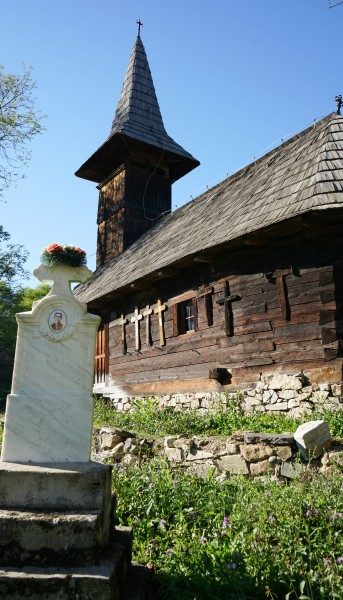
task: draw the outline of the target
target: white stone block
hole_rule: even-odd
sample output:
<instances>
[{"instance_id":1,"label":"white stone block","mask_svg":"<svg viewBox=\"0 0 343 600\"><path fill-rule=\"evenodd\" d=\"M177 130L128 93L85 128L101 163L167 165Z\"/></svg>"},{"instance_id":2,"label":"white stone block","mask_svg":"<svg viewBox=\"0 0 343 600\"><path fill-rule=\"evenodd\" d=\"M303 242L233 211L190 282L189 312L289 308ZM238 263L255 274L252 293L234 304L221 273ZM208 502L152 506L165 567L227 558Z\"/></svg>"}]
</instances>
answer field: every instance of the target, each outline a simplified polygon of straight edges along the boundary
<instances>
[{"instance_id":1,"label":"white stone block","mask_svg":"<svg viewBox=\"0 0 343 600\"><path fill-rule=\"evenodd\" d=\"M322 453L324 448L331 446L331 436L328 424L325 420L319 420L317 421L310 421L299 426L294 435L297 446L302 456L307 460L310 458L318 458Z\"/></svg>"}]
</instances>

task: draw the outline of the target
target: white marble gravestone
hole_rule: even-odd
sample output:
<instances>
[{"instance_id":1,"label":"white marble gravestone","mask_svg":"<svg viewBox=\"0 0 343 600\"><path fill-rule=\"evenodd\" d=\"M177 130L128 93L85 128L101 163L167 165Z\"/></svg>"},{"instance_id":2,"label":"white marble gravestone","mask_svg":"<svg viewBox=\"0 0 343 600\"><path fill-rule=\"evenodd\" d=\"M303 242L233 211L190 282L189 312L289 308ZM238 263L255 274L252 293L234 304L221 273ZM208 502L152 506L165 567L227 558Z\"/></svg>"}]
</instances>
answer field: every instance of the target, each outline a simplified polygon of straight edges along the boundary
<instances>
[{"instance_id":1,"label":"white marble gravestone","mask_svg":"<svg viewBox=\"0 0 343 600\"><path fill-rule=\"evenodd\" d=\"M46 297L33 304L32 311L17 314L18 332L12 388L7 403L1 461L16 463L41 463L86 462L90 460L93 408L92 393L96 336L100 317L87 313L86 305L75 300L70 288L70 282L86 282L93 274L87 267L47 267L41 265L33 273L41 281L54 281L53 287Z\"/></svg>"}]
</instances>

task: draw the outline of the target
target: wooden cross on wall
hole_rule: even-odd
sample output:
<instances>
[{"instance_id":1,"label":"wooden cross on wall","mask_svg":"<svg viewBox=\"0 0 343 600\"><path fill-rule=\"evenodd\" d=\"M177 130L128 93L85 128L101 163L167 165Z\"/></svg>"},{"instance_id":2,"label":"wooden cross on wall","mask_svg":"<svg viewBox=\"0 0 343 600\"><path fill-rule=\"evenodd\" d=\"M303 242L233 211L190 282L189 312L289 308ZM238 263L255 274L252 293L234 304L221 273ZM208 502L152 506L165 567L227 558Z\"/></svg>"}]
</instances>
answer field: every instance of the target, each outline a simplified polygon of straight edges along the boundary
<instances>
[{"instance_id":1,"label":"wooden cross on wall","mask_svg":"<svg viewBox=\"0 0 343 600\"><path fill-rule=\"evenodd\" d=\"M278 294L279 298L281 311L282 315L285 320L291 320L291 310L288 297L288 293L287 286L285 278L289 275L293 275L294 273L293 267L291 265L288 261L283 260L279 262L279 266L276 268L267 269L266 275L269 281L273 279L276 281ZM287 264L287 266L283 265Z\"/></svg>"},{"instance_id":2,"label":"wooden cross on wall","mask_svg":"<svg viewBox=\"0 0 343 600\"><path fill-rule=\"evenodd\" d=\"M142 313L146 321L146 343L147 347L152 345L151 334L150 321L150 317L153 312L153 311L149 304L147 304L146 308Z\"/></svg>"},{"instance_id":3,"label":"wooden cross on wall","mask_svg":"<svg viewBox=\"0 0 343 600\"><path fill-rule=\"evenodd\" d=\"M275 273L277 282L277 286L280 303L282 315L285 320L290 320L291 312L288 297L287 287L286 285L285 276L293 274L293 269L291 268L277 269L276 268Z\"/></svg>"},{"instance_id":4,"label":"wooden cross on wall","mask_svg":"<svg viewBox=\"0 0 343 600\"><path fill-rule=\"evenodd\" d=\"M126 354L127 350L126 341L126 332L125 327L129 320L124 317L124 314L122 314L119 323L121 327L121 333L122 349L122 353L125 354Z\"/></svg>"},{"instance_id":5,"label":"wooden cross on wall","mask_svg":"<svg viewBox=\"0 0 343 600\"><path fill-rule=\"evenodd\" d=\"M135 315L131 318L131 322L135 324L135 348L138 352L140 349L140 334L139 321L143 319L143 315L138 313L139 311L138 307L135 307Z\"/></svg>"},{"instance_id":6,"label":"wooden cross on wall","mask_svg":"<svg viewBox=\"0 0 343 600\"><path fill-rule=\"evenodd\" d=\"M224 283L223 291L224 297L215 302L219 305L224 305L224 316L225 330L228 337L234 336L233 310L232 312L232 302L239 300L241 298L235 294L230 294L230 289L228 280Z\"/></svg>"},{"instance_id":7,"label":"wooden cross on wall","mask_svg":"<svg viewBox=\"0 0 343 600\"><path fill-rule=\"evenodd\" d=\"M163 316L163 312L167 309L167 305L163 304L162 304L160 299L158 299L158 304L157 308L154 309L154 313L158 315L159 325L160 341L160 345L163 346L166 344L165 339L164 329Z\"/></svg>"},{"instance_id":8,"label":"wooden cross on wall","mask_svg":"<svg viewBox=\"0 0 343 600\"><path fill-rule=\"evenodd\" d=\"M204 298L205 314L206 322L208 326L213 326L213 318L212 301L211 296L213 293L213 286L208 286L204 283L198 290L197 298Z\"/></svg>"}]
</instances>

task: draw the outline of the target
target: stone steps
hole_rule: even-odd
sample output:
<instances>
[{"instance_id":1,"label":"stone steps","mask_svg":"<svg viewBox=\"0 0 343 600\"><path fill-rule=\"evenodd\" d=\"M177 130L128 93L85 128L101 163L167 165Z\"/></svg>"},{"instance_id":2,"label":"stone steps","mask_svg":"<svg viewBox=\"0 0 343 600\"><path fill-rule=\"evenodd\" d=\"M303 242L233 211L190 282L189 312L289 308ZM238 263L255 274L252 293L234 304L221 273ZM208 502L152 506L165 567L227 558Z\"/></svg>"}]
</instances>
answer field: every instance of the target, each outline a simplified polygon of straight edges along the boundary
<instances>
[{"instance_id":1,"label":"stone steps","mask_svg":"<svg viewBox=\"0 0 343 600\"><path fill-rule=\"evenodd\" d=\"M78 463L63 465L24 465L0 462L0 600L149 600L145 594L148 570L138 565L131 566L132 528L122 527L114 528L114 503L111 493L111 466L97 463Z\"/></svg>"}]
</instances>

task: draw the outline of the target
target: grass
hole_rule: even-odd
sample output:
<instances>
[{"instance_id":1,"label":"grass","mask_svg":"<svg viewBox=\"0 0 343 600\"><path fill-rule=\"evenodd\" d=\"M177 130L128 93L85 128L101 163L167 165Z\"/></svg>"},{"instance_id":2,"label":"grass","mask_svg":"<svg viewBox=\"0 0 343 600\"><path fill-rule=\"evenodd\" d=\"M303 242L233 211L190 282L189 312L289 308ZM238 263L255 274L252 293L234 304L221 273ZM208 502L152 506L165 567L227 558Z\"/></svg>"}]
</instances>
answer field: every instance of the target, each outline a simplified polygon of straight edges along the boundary
<instances>
[{"instance_id":1,"label":"grass","mask_svg":"<svg viewBox=\"0 0 343 600\"><path fill-rule=\"evenodd\" d=\"M96 428L106 425L130 429L141 435L153 437L174 434L201 435L229 435L235 431L244 430L251 430L262 433L267 432L279 433L286 432L295 432L299 425L303 423L305 419L296 419L282 414L260 413L246 414L241 410L239 397L228 402L227 411L224 406L220 404L212 411L202 415L196 410L182 411L176 411L172 408L158 409L158 401L153 398L135 401L134 410L127 412L117 411L110 402L103 399L98 399L95 404L94 423ZM329 411L325 410L311 415L309 420L324 419L328 422L332 436L343 438L343 426L342 411Z\"/></svg>"},{"instance_id":2,"label":"grass","mask_svg":"<svg viewBox=\"0 0 343 600\"><path fill-rule=\"evenodd\" d=\"M162 456L133 465L118 466L114 469L113 484L117 497L116 519L119 524L132 526L134 530L134 559L154 569L158 600L248 600L252 599L289 600L314 600L343 599L343 487L341 474L327 481L310 465L300 478L286 484L210 475L206 480L169 464ZM295 431L302 421L280 415L261 413L244 415L235 401L226 412L220 405L211 414L201 415L196 411L180 412L169 409L157 410L157 403L152 399L137 402L132 412L119 412L103 400L96 401L95 424L122 427L153 437L174 433L228 435L234 431L247 429L263 432ZM343 437L342 411L312 414L311 419L326 418L334 437Z\"/></svg>"},{"instance_id":3,"label":"grass","mask_svg":"<svg viewBox=\"0 0 343 600\"><path fill-rule=\"evenodd\" d=\"M153 460L115 470L113 482L118 501L116 512L117 523L134 527L134 558L144 564L150 563L155 571L155 580L158 584L157 598L162 600L201 600L299 599L324 600L343 597L343 534L342 477L327 481L309 468L305 478L286 485L235 478L229 479L210 477L202 479L180 469L172 468L161 456Z\"/></svg>"}]
</instances>

